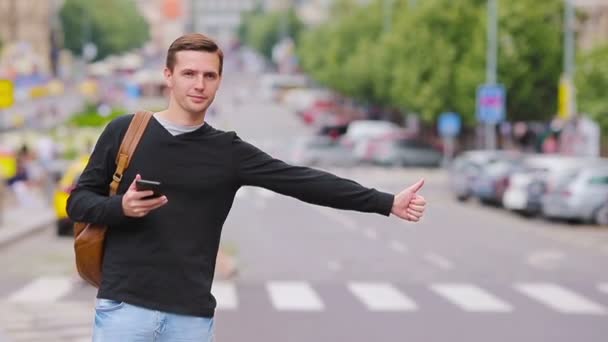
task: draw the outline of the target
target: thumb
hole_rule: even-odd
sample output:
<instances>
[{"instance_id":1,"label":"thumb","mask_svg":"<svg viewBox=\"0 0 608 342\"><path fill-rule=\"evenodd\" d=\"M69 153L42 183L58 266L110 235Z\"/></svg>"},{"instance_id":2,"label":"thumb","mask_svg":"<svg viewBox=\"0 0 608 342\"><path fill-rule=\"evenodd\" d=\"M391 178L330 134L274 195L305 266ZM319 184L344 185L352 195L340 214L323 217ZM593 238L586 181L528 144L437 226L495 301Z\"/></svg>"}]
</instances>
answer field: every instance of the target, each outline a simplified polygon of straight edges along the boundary
<instances>
[{"instance_id":1,"label":"thumb","mask_svg":"<svg viewBox=\"0 0 608 342\"><path fill-rule=\"evenodd\" d=\"M408 188L406 189L409 191L413 193L416 193L423 187L424 183L424 179L420 179L419 181Z\"/></svg>"},{"instance_id":2,"label":"thumb","mask_svg":"<svg viewBox=\"0 0 608 342\"><path fill-rule=\"evenodd\" d=\"M140 174L137 174L130 186L129 189L130 190L136 190L136 181L141 179L141 178Z\"/></svg>"}]
</instances>

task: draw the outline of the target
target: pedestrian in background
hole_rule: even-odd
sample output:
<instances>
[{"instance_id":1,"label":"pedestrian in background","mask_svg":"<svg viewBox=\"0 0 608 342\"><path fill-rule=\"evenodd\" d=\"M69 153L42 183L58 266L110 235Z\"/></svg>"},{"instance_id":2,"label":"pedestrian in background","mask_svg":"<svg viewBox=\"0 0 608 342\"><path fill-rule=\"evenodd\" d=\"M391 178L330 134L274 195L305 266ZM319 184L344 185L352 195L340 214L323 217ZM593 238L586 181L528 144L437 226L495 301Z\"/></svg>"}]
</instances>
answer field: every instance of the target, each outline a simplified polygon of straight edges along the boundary
<instances>
[{"instance_id":1,"label":"pedestrian in background","mask_svg":"<svg viewBox=\"0 0 608 342\"><path fill-rule=\"evenodd\" d=\"M396 216L415 223L422 217L426 202L417 192L423 185L423 179L395 195L367 188L353 181L314 169L290 165L278 160L239 138L235 132L226 132L210 126L205 120L207 110L213 101L222 79L223 53L213 40L201 34L189 34L179 38L169 47L164 74L170 97L168 109L153 114L115 196L108 197L108 187L115 169L115 159L120 143L133 116L123 116L112 121L100 136L87 165L68 201L67 210L72 220L108 225L103 264L103 279L97 295L94 334L94 341L213 341L215 302L211 289L222 227L227 217L238 189L246 185L261 187L311 203L336 208ZM163 197L149 199L150 191L137 191L135 181L142 178L162 182Z\"/></svg>"}]
</instances>

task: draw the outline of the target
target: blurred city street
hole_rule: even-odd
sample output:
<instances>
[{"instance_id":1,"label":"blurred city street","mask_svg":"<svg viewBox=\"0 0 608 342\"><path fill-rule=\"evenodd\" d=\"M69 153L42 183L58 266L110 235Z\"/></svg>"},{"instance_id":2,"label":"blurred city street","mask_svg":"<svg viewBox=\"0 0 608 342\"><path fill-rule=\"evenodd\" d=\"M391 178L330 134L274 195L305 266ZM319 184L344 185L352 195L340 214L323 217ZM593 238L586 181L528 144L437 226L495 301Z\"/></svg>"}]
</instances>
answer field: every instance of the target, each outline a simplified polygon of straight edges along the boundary
<instances>
[{"instance_id":1,"label":"blurred city street","mask_svg":"<svg viewBox=\"0 0 608 342\"><path fill-rule=\"evenodd\" d=\"M172 339L177 333L214 333L217 342L405 342L573 342L608 342L608 268L608 206L608 0L115 0L0 0L0 342L91 342L115 342L103 333L146 332L154 341ZM107 225L111 243L99 245L106 257L97 260L104 278L100 291L82 279L75 267L74 220ZM125 171L113 164L119 140L129 136L124 115L148 110L154 127L144 122ZM307 169L285 167L229 134L219 134L206 126L231 133L290 165L320 169L388 194L378 193ZM391 213L390 217L308 204L294 197L338 207ZM153 329L126 309L130 306L155 317ZM151 200L135 184L145 174L142 184L156 187ZM256 184L295 196L290 197L260 187L242 186L231 201L240 184ZM418 194L406 190L421 179L425 182ZM194 329L165 328L189 322ZM106 185L112 181L118 190L107 195Z\"/></svg>"},{"instance_id":2,"label":"blurred city street","mask_svg":"<svg viewBox=\"0 0 608 342\"><path fill-rule=\"evenodd\" d=\"M231 279L217 279L212 292L219 302L216 318L217 341L574 341L603 341L608 333L608 273L601 265L608 263L608 231L598 226L550 222L540 219L529 219L475 202L459 203L448 191L446 173L440 169L388 169L373 167L329 168L332 172L378 189L394 192L422 177L427 181L422 193L429 202L426 218L419 224L408 224L393 218L316 207L258 188L242 188L224 228L222 242L225 250L238 261L238 273ZM56 237L54 225L50 224L45 230L0 249L0 267L3 271L0 286L0 326L8 341L88 341L92 330L95 290L78 279L73 266L72 239ZM308 129L286 108L256 99L254 87L249 89L253 95L234 109L231 99L237 85L248 84L243 79L227 78L218 100L218 115L208 121L217 128L233 130L277 157L284 157L290 137L306 134Z\"/></svg>"}]
</instances>

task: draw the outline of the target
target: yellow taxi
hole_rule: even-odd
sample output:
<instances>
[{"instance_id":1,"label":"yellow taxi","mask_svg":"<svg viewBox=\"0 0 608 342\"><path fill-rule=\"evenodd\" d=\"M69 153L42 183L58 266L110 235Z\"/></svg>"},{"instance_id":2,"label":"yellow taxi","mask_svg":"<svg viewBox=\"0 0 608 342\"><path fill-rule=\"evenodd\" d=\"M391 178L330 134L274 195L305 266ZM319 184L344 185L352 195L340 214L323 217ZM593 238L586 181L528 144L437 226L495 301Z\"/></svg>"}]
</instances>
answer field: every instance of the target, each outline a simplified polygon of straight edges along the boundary
<instances>
[{"instance_id":1,"label":"yellow taxi","mask_svg":"<svg viewBox=\"0 0 608 342\"><path fill-rule=\"evenodd\" d=\"M89 158L88 156L84 156L77 159L69 166L59 182L54 194L54 205L57 221L57 234L61 236L71 236L73 232L73 223L69 218L66 210L67 200L71 192L75 187L80 176L87 164Z\"/></svg>"}]
</instances>

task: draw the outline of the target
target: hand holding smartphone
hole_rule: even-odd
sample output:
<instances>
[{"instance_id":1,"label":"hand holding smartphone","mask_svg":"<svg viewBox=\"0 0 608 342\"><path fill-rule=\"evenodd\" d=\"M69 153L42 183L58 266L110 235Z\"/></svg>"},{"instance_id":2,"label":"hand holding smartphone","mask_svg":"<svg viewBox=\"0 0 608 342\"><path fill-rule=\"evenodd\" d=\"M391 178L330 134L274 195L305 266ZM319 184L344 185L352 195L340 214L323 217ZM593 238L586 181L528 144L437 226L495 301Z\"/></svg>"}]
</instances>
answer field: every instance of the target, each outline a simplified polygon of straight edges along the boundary
<instances>
[{"instance_id":1,"label":"hand holding smartphone","mask_svg":"<svg viewBox=\"0 0 608 342\"><path fill-rule=\"evenodd\" d=\"M157 198L163 195L161 189L161 183L156 181L146 180L142 179L138 179L137 181L136 179L136 190L139 191L145 191L149 190L153 191L153 195L142 198L142 199L146 199Z\"/></svg>"}]
</instances>

